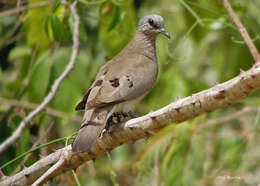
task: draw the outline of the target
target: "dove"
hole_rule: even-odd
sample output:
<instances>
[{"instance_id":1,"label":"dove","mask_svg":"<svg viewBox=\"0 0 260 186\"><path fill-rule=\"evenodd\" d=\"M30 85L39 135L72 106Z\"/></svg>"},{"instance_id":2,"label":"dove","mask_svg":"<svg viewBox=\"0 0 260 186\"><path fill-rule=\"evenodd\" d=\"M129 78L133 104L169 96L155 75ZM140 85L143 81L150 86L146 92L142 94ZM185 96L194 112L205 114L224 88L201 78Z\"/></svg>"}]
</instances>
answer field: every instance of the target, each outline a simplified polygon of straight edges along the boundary
<instances>
[{"instance_id":1,"label":"dove","mask_svg":"<svg viewBox=\"0 0 260 186\"><path fill-rule=\"evenodd\" d=\"M141 100L153 87L156 81L158 73L158 65L156 55L156 48L155 41L157 35L162 34L170 39L170 34L164 29L164 20L160 15L153 14L142 17L139 22L136 33L132 40L112 59L102 66L97 75L95 80L81 101L76 107L76 110L85 110L82 124L76 137L72 143L72 152L86 152L95 144L108 125L108 121L112 122L111 117L115 114L130 115L132 106Z\"/></svg>"}]
</instances>

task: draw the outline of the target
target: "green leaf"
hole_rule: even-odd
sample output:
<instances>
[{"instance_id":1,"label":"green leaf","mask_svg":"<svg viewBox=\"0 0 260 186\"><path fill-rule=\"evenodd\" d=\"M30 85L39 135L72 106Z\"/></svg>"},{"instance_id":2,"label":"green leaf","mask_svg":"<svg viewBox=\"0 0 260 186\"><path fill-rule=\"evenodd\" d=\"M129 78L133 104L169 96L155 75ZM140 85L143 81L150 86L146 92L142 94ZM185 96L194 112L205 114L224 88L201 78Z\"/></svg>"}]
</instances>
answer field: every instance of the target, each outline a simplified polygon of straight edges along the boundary
<instances>
[{"instance_id":1,"label":"green leaf","mask_svg":"<svg viewBox=\"0 0 260 186\"><path fill-rule=\"evenodd\" d=\"M13 60L22 58L22 57L30 55L32 51L31 47L24 45L20 46L18 46L11 50L10 54L9 55L9 60Z\"/></svg>"},{"instance_id":2,"label":"green leaf","mask_svg":"<svg viewBox=\"0 0 260 186\"><path fill-rule=\"evenodd\" d=\"M60 41L65 41L69 39L69 33L66 28L56 15L53 15L51 18L51 24L53 32L53 35L55 39L56 40L62 42Z\"/></svg>"},{"instance_id":3,"label":"green leaf","mask_svg":"<svg viewBox=\"0 0 260 186\"><path fill-rule=\"evenodd\" d=\"M24 24L23 25L26 36L26 40L28 45L32 46L39 45L39 48L42 49L46 48L49 46L50 42L47 37L44 30L44 21L47 15L48 16L49 16L51 12L51 6L45 6L35 9L31 9L27 11ZM39 0L30 0L29 3L29 5L36 4L34 3L39 2Z\"/></svg>"},{"instance_id":4,"label":"green leaf","mask_svg":"<svg viewBox=\"0 0 260 186\"><path fill-rule=\"evenodd\" d=\"M50 76L51 62L50 58L47 56L49 56L49 52L47 52L41 55L36 62L36 66L33 68L35 68L32 74L31 80L30 84L28 88L28 93L29 99L33 102L40 102L45 95L47 90L48 85Z\"/></svg>"},{"instance_id":5,"label":"green leaf","mask_svg":"<svg viewBox=\"0 0 260 186\"><path fill-rule=\"evenodd\" d=\"M20 71L20 76L21 80L25 79L27 77L29 70L30 72L30 67L32 59L28 56L29 57L25 57L25 58L21 63L19 71Z\"/></svg>"},{"instance_id":6,"label":"green leaf","mask_svg":"<svg viewBox=\"0 0 260 186\"><path fill-rule=\"evenodd\" d=\"M9 82L6 86L7 90L11 92L15 92L21 89L22 87L23 86L21 81L11 81L13 82Z\"/></svg>"},{"instance_id":7,"label":"green leaf","mask_svg":"<svg viewBox=\"0 0 260 186\"><path fill-rule=\"evenodd\" d=\"M61 4L60 0L51 0L53 5L52 8L52 10L54 13L59 6Z\"/></svg>"},{"instance_id":8,"label":"green leaf","mask_svg":"<svg viewBox=\"0 0 260 186\"><path fill-rule=\"evenodd\" d=\"M110 31L116 27L120 20L121 15L120 17L120 11L119 7L115 6L114 5L114 10L115 8L114 13L113 20L112 21L108 28L108 31Z\"/></svg>"},{"instance_id":9,"label":"green leaf","mask_svg":"<svg viewBox=\"0 0 260 186\"><path fill-rule=\"evenodd\" d=\"M47 16L44 20L44 29L45 33L50 41L51 39L52 41L51 37L52 39L52 34L51 30L52 32L50 22L50 16Z\"/></svg>"},{"instance_id":10,"label":"green leaf","mask_svg":"<svg viewBox=\"0 0 260 186\"><path fill-rule=\"evenodd\" d=\"M101 41L102 41L109 50L110 53L107 55L112 57L116 54L131 40L134 35L136 28L136 23L135 21L136 19L132 4L130 1L126 1L128 2L123 4L119 6L117 6L112 4L106 3L100 8L100 14L99 37Z\"/></svg>"}]
</instances>

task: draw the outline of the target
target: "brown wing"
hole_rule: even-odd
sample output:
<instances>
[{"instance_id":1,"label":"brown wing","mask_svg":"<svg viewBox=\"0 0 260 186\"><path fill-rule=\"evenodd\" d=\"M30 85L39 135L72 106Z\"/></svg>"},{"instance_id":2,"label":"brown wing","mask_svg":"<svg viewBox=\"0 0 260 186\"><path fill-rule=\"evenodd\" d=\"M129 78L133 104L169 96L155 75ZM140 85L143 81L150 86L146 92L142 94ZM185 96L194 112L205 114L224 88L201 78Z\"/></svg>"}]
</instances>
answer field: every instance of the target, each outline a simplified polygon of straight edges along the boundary
<instances>
[{"instance_id":1,"label":"brown wing","mask_svg":"<svg viewBox=\"0 0 260 186\"><path fill-rule=\"evenodd\" d=\"M75 109L76 110L84 110L85 108L86 103L91 90L91 87L87 92L83 98L77 105Z\"/></svg>"},{"instance_id":2,"label":"brown wing","mask_svg":"<svg viewBox=\"0 0 260 186\"><path fill-rule=\"evenodd\" d=\"M107 64L105 64L100 70L96 77L96 80L91 86L88 90L84 97L83 98L77 105L75 109L76 110L84 110L89 96L91 91L93 87L97 87L101 85L103 81L104 77L104 76L107 72L107 67L106 69Z\"/></svg>"},{"instance_id":3,"label":"brown wing","mask_svg":"<svg viewBox=\"0 0 260 186\"><path fill-rule=\"evenodd\" d=\"M129 54L127 59L123 61L119 59L115 59L108 64L106 74L103 75L102 83L98 86L94 86L90 92L86 106L89 108L98 107L102 107L121 102L133 99L138 97L146 93L151 90L155 82L157 77L158 69L157 62L152 60L146 56L134 53L135 54ZM101 80L100 78L96 81Z\"/></svg>"}]
</instances>

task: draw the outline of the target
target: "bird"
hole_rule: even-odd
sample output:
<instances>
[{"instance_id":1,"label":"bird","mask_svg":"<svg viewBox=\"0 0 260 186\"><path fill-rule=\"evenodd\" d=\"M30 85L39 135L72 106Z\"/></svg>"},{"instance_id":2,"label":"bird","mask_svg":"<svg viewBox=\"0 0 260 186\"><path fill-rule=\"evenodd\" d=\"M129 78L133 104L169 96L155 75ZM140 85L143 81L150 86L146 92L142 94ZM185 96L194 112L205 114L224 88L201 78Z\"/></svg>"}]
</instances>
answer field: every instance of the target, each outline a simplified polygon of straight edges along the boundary
<instances>
[{"instance_id":1,"label":"bird","mask_svg":"<svg viewBox=\"0 0 260 186\"><path fill-rule=\"evenodd\" d=\"M158 65L157 61L155 40L157 35L162 34L170 39L170 34L164 29L164 19L159 15L155 14L151 14L142 17L139 21L135 35L131 41L112 59L100 68L95 80L90 87L85 95L76 107L76 110L85 110L82 124L76 137L72 143L72 152L86 152L94 146L108 125L108 121L111 121L111 117L115 114L121 113L124 116L129 116L129 113L133 118L131 107L141 100L153 87L156 81L158 74Z\"/></svg>"}]
</instances>

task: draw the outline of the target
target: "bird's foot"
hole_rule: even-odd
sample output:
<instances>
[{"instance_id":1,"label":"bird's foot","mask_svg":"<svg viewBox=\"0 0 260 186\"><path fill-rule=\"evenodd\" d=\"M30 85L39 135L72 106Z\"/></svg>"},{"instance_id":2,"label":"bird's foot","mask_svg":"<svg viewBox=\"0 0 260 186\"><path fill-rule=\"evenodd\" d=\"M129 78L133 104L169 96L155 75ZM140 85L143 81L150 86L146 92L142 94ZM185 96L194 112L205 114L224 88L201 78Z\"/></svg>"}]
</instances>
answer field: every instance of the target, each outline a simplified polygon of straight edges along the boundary
<instances>
[{"instance_id":1,"label":"bird's foot","mask_svg":"<svg viewBox=\"0 0 260 186\"><path fill-rule=\"evenodd\" d=\"M101 136L105 133L107 133L112 134L112 130L111 132L110 127L116 124L122 123L125 122L130 119L135 118L137 117L135 113L131 111L130 111L126 113L124 112L116 112L114 113L108 118L107 123L105 129L104 128L101 134Z\"/></svg>"},{"instance_id":2,"label":"bird's foot","mask_svg":"<svg viewBox=\"0 0 260 186\"><path fill-rule=\"evenodd\" d=\"M109 129L105 128L104 128L99 135L100 140L101 139L105 133L111 134L110 133Z\"/></svg>"},{"instance_id":3,"label":"bird's foot","mask_svg":"<svg viewBox=\"0 0 260 186\"><path fill-rule=\"evenodd\" d=\"M123 112L115 112L117 113L113 113L108 119L106 125L106 127L105 127L107 130L112 126L116 124L117 124L127 121L129 119L130 119L128 114Z\"/></svg>"},{"instance_id":4,"label":"bird's foot","mask_svg":"<svg viewBox=\"0 0 260 186\"><path fill-rule=\"evenodd\" d=\"M108 122L109 126L120 123L124 122L128 120L129 116L127 113L121 112L115 112L117 113L113 113L112 115L108 120Z\"/></svg>"}]
</instances>

